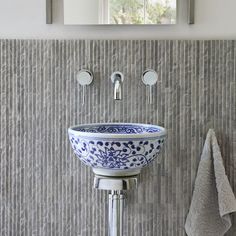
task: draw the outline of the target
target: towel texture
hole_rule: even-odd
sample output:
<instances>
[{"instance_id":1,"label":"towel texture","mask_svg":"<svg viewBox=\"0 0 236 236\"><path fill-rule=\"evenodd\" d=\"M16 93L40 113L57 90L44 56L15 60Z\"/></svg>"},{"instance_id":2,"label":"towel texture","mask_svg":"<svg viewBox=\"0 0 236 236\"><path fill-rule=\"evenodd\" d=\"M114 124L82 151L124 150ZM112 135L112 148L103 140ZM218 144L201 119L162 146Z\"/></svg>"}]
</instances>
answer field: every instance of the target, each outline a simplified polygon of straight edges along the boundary
<instances>
[{"instance_id":1,"label":"towel texture","mask_svg":"<svg viewBox=\"0 0 236 236\"><path fill-rule=\"evenodd\" d=\"M185 225L185 229L188 236L223 236L228 231L232 224L229 214L236 211L236 200L226 175L220 150L216 138L215 133L211 128L208 132L200 161L190 208Z\"/></svg>"}]
</instances>

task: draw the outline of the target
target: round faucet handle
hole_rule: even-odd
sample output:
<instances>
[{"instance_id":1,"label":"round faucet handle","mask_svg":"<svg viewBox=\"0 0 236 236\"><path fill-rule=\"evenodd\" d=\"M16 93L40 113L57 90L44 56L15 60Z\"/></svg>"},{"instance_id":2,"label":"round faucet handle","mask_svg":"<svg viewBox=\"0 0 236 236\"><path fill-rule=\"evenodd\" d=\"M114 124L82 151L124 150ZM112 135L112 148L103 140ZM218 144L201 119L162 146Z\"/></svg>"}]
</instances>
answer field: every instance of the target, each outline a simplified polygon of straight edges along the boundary
<instances>
[{"instance_id":1,"label":"round faucet handle","mask_svg":"<svg viewBox=\"0 0 236 236\"><path fill-rule=\"evenodd\" d=\"M153 95L152 86L153 86L157 83L158 77L158 76L157 72L151 69L147 69L149 70L144 71L142 75L142 80L144 84L145 84L148 89L147 90L148 103L151 104L153 104Z\"/></svg>"},{"instance_id":2,"label":"round faucet handle","mask_svg":"<svg viewBox=\"0 0 236 236\"><path fill-rule=\"evenodd\" d=\"M86 86L90 85L92 83L93 79L93 75L91 71L83 69L84 70L80 70L77 75L77 79L78 83L82 86L82 105L86 104L85 103L86 93Z\"/></svg>"},{"instance_id":3,"label":"round faucet handle","mask_svg":"<svg viewBox=\"0 0 236 236\"><path fill-rule=\"evenodd\" d=\"M147 85L151 86L157 83L158 77L158 76L157 72L151 69L147 69L149 70L144 71L142 76L142 80L145 85Z\"/></svg>"}]
</instances>

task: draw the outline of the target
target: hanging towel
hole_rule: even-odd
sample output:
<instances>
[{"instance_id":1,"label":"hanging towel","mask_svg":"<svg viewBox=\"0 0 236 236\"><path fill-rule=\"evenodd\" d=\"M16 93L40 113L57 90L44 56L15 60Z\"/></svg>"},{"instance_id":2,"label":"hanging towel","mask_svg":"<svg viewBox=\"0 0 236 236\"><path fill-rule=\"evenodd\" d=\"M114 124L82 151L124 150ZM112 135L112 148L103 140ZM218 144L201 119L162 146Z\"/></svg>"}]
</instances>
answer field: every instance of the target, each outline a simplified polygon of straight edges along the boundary
<instances>
[{"instance_id":1,"label":"hanging towel","mask_svg":"<svg viewBox=\"0 0 236 236\"><path fill-rule=\"evenodd\" d=\"M223 236L228 231L232 224L231 219L229 214L236 211L236 200L226 175L221 154L216 138L214 130L210 129L208 132L200 161L190 208L185 225L185 229L188 236Z\"/></svg>"}]
</instances>

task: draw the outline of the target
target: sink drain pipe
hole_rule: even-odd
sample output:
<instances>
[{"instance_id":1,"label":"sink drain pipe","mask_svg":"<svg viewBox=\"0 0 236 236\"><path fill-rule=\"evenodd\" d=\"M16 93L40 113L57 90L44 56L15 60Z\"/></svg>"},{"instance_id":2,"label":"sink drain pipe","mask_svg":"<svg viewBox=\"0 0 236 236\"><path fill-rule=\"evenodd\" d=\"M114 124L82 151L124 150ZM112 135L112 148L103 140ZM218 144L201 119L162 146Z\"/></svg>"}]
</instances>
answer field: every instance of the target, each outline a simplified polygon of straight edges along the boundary
<instances>
[{"instance_id":1,"label":"sink drain pipe","mask_svg":"<svg viewBox=\"0 0 236 236\"><path fill-rule=\"evenodd\" d=\"M95 175L94 180L94 187L95 189L104 190L108 190L110 191L109 196L109 211L108 216L109 224L108 231L109 231L108 235L111 236L123 236L123 225L125 198L123 191L137 188L137 176L123 177L110 177Z\"/></svg>"},{"instance_id":2,"label":"sink drain pipe","mask_svg":"<svg viewBox=\"0 0 236 236\"><path fill-rule=\"evenodd\" d=\"M109 195L109 236L122 236L123 234L123 210L125 198L121 191L111 191L111 193Z\"/></svg>"}]
</instances>

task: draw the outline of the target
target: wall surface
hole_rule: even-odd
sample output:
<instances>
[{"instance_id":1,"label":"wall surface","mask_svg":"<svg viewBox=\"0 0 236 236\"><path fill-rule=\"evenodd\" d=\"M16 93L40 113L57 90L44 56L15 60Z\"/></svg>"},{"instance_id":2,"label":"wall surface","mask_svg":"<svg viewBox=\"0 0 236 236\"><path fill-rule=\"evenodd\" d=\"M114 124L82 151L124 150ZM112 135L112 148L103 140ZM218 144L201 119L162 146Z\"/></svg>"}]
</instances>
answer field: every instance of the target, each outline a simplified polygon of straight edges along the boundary
<instances>
[{"instance_id":1,"label":"wall surface","mask_svg":"<svg viewBox=\"0 0 236 236\"><path fill-rule=\"evenodd\" d=\"M184 223L189 207L197 169L206 134L209 128L215 129L223 156L227 175L236 194L236 47L236 41L101 41L65 40L42 41L38 40L0 40L0 187L0 235L5 236L34 236L64 235L97 236L105 236L107 231L107 193L93 189L93 175L91 170L83 165L73 154L67 136L67 128L78 123L101 122L115 121L120 122L141 122L158 124L167 128L168 135L164 151L161 156L160 164L156 161L141 173L138 189L128 193L128 202L125 212L125 236L184 236ZM158 71L159 77L158 83L154 90L155 100L153 105L147 105L145 86L141 83L140 75L147 68L152 68ZM87 98L85 106L81 106L81 90L76 81L76 72L82 68L88 68L94 72L95 78L93 85L87 89ZM125 74L123 102L116 102L112 99L113 89L109 77L117 69ZM236 221L234 216L234 224L227 236L236 235Z\"/></svg>"},{"instance_id":2,"label":"wall surface","mask_svg":"<svg viewBox=\"0 0 236 236\"><path fill-rule=\"evenodd\" d=\"M99 1L89 0L83 1L85 0L66 0L64 3L64 23L67 24L70 22L74 23L75 22L79 22L82 24L94 24L97 22L99 22L99 12L98 10L101 4L99 4Z\"/></svg>"},{"instance_id":3,"label":"wall surface","mask_svg":"<svg viewBox=\"0 0 236 236\"><path fill-rule=\"evenodd\" d=\"M179 0L178 9L178 24L174 26L87 26L63 26L63 0L53 0L54 10L53 8L54 21L54 25L45 25L45 4L46 0L39 0L35 1L29 0L0 0L0 38L55 38L86 39L236 39L236 29L235 25L236 19L235 8L236 10L236 0L230 0L225 1L219 0L196 0L196 24L191 26L187 25L187 0Z\"/></svg>"}]
</instances>

